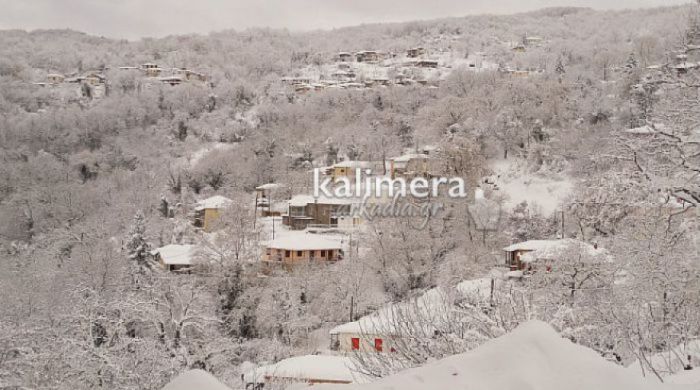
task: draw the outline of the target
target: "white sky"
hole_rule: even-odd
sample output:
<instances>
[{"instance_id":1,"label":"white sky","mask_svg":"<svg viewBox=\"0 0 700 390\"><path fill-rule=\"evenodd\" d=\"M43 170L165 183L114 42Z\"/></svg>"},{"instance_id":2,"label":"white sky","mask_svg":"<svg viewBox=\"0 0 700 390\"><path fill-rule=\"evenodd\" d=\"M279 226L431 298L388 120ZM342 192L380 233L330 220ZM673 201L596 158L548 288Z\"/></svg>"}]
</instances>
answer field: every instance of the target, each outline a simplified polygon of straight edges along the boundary
<instances>
[{"instance_id":1,"label":"white sky","mask_svg":"<svg viewBox=\"0 0 700 390\"><path fill-rule=\"evenodd\" d=\"M253 27L287 28L295 30L327 29L364 23L421 20L441 17L488 13L513 13L553 6L580 6L604 9L638 8L689 3L689 0L0 0L0 29L11 29L68 28L93 34L117 38L135 39L147 36L159 37L171 34L202 33L232 28L238 30Z\"/></svg>"}]
</instances>

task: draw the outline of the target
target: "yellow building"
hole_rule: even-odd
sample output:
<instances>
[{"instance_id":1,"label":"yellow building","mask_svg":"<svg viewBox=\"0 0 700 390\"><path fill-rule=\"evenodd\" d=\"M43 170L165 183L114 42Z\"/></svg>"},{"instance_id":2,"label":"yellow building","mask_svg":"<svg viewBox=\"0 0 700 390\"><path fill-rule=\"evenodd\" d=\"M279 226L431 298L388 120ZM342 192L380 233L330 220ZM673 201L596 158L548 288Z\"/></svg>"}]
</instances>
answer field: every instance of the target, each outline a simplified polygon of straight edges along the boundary
<instances>
[{"instance_id":1,"label":"yellow building","mask_svg":"<svg viewBox=\"0 0 700 390\"><path fill-rule=\"evenodd\" d=\"M84 82L89 85L94 86L96 86L104 83L104 76L100 75L96 73L88 73L84 78Z\"/></svg>"},{"instance_id":2,"label":"yellow building","mask_svg":"<svg viewBox=\"0 0 700 390\"><path fill-rule=\"evenodd\" d=\"M390 174L392 178L403 177L409 178L419 176L428 176L430 173L430 158L427 154L421 153L411 153L390 159Z\"/></svg>"},{"instance_id":3,"label":"yellow building","mask_svg":"<svg viewBox=\"0 0 700 390\"><path fill-rule=\"evenodd\" d=\"M269 264L293 265L299 263L314 261L332 262L341 260L343 256L342 244L338 241L325 238L315 234L294 234L273 240L268 243L262 260Z\"/></svg>"},{"instance_id":4,"label":"yellow building","mask_svg":"<svg viewBox=\"0 0 700 390\"><path fill-rule=\"evenodd\" d=\"M360 169L364 170L369 169L375 174L379 173L375 171L376 166L372 162L364 161L341 161L331 166L330 174L334 180L338 178L343 177L354 178L356 175L356 170Z\"/></svg>"},{"instance_id":5,"label":"yellow building","mask_svg":"<svg viewBox=\"0 0 700 390\"><path fill-rule=\"evenodd\" d=\"M214 230L219 222L222 210L229 206L232 202L232 199L217 195L198 202L195 208L194 226L201 228L206 232L210 232Z\"/></svg>"},{"instance_id":6,"label":"yellow building","mask_svg":"<svg viewBox=\"0 0 700 390\"><path fill-rule=\"evenodd\" d=\"M152 77L156 77L160 75L162 71L162 70L157 64L151 63L145 63L140 66L140 69L144 72L145 72L147 76Z\"/></svg>"},{"instance_id":7,"label":"yellow building","mask_svg":"<svg viewBox=\"0 0 700 390\"><path fill-rule=\"evenodd\" d=\"M65 81L65 76L64 76L60 74L48 74L47 77L47 82L50 84L58 84L63 83L64 79Z\"/></svg>"}]
</instances>

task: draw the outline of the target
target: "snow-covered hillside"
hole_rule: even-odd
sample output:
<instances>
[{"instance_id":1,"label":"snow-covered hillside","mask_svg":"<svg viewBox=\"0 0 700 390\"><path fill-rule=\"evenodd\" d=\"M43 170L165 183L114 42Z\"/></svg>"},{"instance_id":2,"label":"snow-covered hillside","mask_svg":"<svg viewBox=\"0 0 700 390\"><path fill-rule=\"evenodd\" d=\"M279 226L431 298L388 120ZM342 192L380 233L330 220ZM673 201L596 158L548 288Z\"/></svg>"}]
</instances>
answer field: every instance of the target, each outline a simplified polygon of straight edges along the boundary
<instances>
[{"instance_id":1,"label":"snow-covered hillside","mask_svg":"<svg viewBox=\"0 0 700 390\"><path fill-rule=\"evenodd\" d=\"M525 201L537 209L544 215L550 215L560 208L560 204L571 192L574 185L572 179L562 174L555 177L523 172L516 167L515 159L494 161L491 165L494 171L493 184L498 187L499 191L506 196L506 206L510 208Z\"/></svg>"},{"instance_id":2,"label":"snow-covered hillside","mask_svg":"<svg viewBox=\"0 0 700 390\"><path fill-rule=\"evenodd\" d=\"M365 385L354 385L345 389L370 390L422 390L426 389L441 390L520 390L524 389L551 390L633 390L656 389L697 389L697 386L674 386L655 383L607 361L595 352L561 337L547 324L537 321L529 321L508 334L493 340L472 351L428 364L422 367L407 370ZM315 388L319 390L331 389L334 387L325 386Z\"/></svg>"}]
</instances>

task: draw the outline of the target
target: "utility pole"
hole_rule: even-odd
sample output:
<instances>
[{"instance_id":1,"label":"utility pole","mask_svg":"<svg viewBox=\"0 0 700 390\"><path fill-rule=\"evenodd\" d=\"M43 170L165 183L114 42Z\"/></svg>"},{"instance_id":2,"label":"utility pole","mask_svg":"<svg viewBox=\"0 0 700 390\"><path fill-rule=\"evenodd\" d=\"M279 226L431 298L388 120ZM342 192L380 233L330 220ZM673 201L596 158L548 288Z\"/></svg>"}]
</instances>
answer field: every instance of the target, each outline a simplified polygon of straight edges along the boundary
<instances>
[{"instance_id":1,"label":"utility pole","mask_svg":"<svg viewBox=\"0 0 700 390\"><path fill-rule=\"evenodd\" d=\"M353 322L354 320L354 296L351 296L350 309L350 322Z\"/></svg>"},{"instance_id":2,"label":"utility pole","mask_svg":"<svg viewBox=\"0 0 700 390\"><path fill-rule=\"evenodd\" d=\"M564 210L562 207L561 216L561 239L564 239L564 228L565 224L564 217Z\"/></svg>"},{"instance_id":3,"label":"utility pole","mask_svg":"<svg viewBox=\"0 0 700 390\"><path fill-rule=\"evenodd\" d=\"M253 229L255 229L256 225L257 216L258 202L258 191L256 190L255 202L254 211L254 218Z\"/></svg>"}]
</instances>

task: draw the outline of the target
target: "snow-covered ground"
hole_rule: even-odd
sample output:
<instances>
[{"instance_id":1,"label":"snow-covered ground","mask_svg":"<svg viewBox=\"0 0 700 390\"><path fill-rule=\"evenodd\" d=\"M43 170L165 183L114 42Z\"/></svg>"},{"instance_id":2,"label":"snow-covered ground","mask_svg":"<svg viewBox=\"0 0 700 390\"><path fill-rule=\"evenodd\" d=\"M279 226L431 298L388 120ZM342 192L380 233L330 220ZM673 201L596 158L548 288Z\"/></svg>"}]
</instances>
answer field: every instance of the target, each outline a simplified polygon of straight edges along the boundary
<instances>
[{"instance_id":1,"label":"snow-covered ground","mask_svg":"<svg viewBox=\"0 0 700 390\"><path fill-rule=\"evenodd\" d=\"M696 340L683 345L679 345L669 351L657 353L648 357L648 362L660 376L669 376L673 377L677 376L676 380L682 377L688 376L689 374L684 375L684 368L689 365L693 365L697 366L697 362L700 362L700 340ZM651 371L646 367L642 368L638 359L628 367L628 369L640 374L643 372L649 373ZM697 373L695 375L700 383L700 369L696 369Z\"/></svg>"},{"instance_id":2,"label":"snow-covered ground","mask_svg":"<svg viewBox=\"0 0 700 390\"><path fill-rule=\"evenodd\" d=\"M510 333L490 341L470 352L449 357L417 368L409 369L371 383L362 385L350 385L343 388L349 390L370 390L374 389L389 390L451 390L455 389L470 390L608 390L697 389L697 386L677 386L657 383L606 360L593 350L577 345L561 337L547 324L537 321L529 321ZM315 390L338 389L330 386L316 386Z\"/></svg>"},{"instance_id":3,"label":"snow-covered ground","mask_svg":"<svg viewBox=\"0 0 700 390\"><path fill-rule=\"evenodd\" d=\"M220 142L215 142L204 146L200 149L192 153L188 158L190 166L195 167L208 153L218 150L223 151L232 149L237 145L228 143Z\"/></svg>"},{"instance_id":4,"label":"snow-covered ground","mask_svg":"<svg viewBox=\"0 0 700 390\"><path fill-rule=\"evenodd\" d=\"M244 381L251 384L262 383L266 382L266 378L284 378L294 381L316 380L321 381L340 381L352 383L367 383L372 379L355 371L356 363L352 357L342 356L320 355L306 355L289 358L270 365L255 368L248 371L244 374Z\"/></svg>"},{"instance_id":5,"label":"snow-covered ground","mask_svg":"<svg viewBox=\"0 0 700 390\"><path fill-rule=\"evenodd\" d=\"M561 203L571 192L574 186L573 180L563 174L547 177L537 174L523 172L522 169L517 169L517 159L509 159L507 160L498 160L490 163L494 173L493 178L494 184L499 188L499 192L507 196L506 207L511 208L526 200L530 206L536 208L547 217L560 208Z\"/></svg>"},{"instance_id":6,"label":"snow-covered ground","mask_svg":"<svg viewBox=\"0 0 700 390\"><path fill-rule=\"evenodd\" d=\"M194 370L186 371L180 374L163 388L163 390L230 390L230 388L226 386L210 374L202 370L196 369Z\"/></svg>"}]
</instances>

